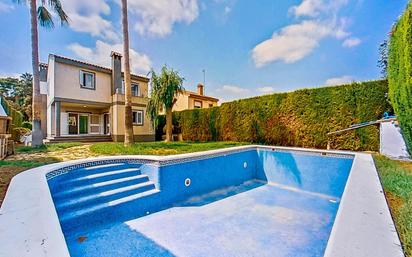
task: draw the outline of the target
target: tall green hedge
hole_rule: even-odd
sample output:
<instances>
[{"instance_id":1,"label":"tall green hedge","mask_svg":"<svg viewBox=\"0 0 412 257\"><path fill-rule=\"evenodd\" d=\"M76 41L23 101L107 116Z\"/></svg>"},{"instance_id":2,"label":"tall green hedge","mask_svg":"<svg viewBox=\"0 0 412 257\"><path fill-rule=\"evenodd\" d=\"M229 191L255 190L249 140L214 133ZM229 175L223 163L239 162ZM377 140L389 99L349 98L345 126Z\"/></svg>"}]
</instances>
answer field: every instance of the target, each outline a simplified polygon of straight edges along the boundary
<instances>
[{"instance_id":1,"label":"tall green hedge","mask_svg":"<svg viewBox=\"0 0 412 257\"><path fill-rule=\"evenodd\" d=\"M7 101L2 95L0 98L1 104L8 116L12 117L12 125L15 127L21 127L23 122L23 114L19 111L15 110Z\"/></svg>"},{"instance_id":2,"label":"tall green hedge","mask_svg":"<svg viewBox=\"0 0 412 257\"><path fill-rule=\"evenodd\" d=\"M409 3L405 11L393 28L390 39L389 46L388 72L389 90L389 96L395 112L397 115L402 131L410 152L412 153L412 3Z\"/></svg>"},{"instance_id":3,"label":"tall green hedge","mask_svg":"<svg viewBox=\"0 0 412 257\"><path fill-rule=\"evenodd\" d=\"M327 133L333 131L346 128L355 123L379 119L385 111L391 112L391 107L386 98L388 87L386 80L380 80L339 86L300 90L288 93L282 93L263 96L226 103L214 108L188 110L174 113L174 129L182 133L184 140L199 141L238 141L260 143L275 145L321 148L326 148L328 141ZM375 151L379 149L379 127L372 126L329 137L333 149L366 150L371 150ZM164 121L159 123L158 131L160 132L164 125Z\"/></svg>"}]
</instances>

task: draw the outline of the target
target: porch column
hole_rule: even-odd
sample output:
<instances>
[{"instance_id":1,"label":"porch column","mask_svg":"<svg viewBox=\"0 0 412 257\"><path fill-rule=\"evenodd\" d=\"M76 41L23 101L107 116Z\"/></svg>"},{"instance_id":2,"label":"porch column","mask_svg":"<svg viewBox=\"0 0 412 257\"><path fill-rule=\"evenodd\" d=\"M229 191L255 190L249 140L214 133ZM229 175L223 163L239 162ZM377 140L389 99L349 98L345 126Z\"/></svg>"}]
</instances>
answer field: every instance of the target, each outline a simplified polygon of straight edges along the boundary
<instances>
[{"instance_id":1,"label":"porch column","mask_svg":"<svg viewBox=\"0 0 412 257\"><path fill-rule=\"evenodd\" d=\"M55 102L55 136L58 137L60 136L61 132L61 117L60 106L60 102Z\"/></svg>"}]
</instances>

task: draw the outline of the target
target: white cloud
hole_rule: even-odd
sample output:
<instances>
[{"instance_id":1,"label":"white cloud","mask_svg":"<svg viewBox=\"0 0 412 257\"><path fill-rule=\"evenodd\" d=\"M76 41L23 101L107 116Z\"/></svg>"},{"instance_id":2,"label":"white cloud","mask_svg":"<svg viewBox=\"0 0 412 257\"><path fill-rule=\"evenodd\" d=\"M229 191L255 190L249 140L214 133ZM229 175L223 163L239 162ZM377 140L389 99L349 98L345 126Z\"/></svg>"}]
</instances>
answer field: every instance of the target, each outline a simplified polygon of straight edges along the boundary
<instances>
[{"instance_id":1,"label":"white cloud","mask_svg":"<svg viewBox=\"0 0 412 257\"><path fill-rule=\"evenodd\" d=\"M0 78L8 77L19 78L21 74L13 72L10 72L0 71Z\"/></svg>"},{"instance_id":2,"label":"white cloud","mask_svg":"<svg viewBox=\"0 0 412 257\"><path fill-rule=\"evenodd\" d=\"M105 19L98 15L83 16L76 13L71 13L69 17L70 17L70 25L72 29L78 32L83 32L91 34L92 36L99 37L115 41L120 39L119 35L114 31L113 27L111 22Z\"/></svg>"},{"instance_id":3,"label":"white cloud","mask_svg":"<svg viewBox=\"0 0 412 257\"><path fill-rule=\"evenodd\" d=\"M354 47L358 45L362 42L359 38L349 38L345 40L344 41L342 44L343 47L345 47L349 48Z\"/></svg>"},{"instance_id":4,"label":"white cloud","mask_svg":"<svg viewBox=\"0 0 412 257\"><path fill-rule=\"evenodd\" d=\"M222 102L226 102L244 98L247 98L252 96L252 94L251 90L237 86L233 85L223 85L223 86L215 90L215 91L214 95L218 97L221 103Z\"/></svg>"},{"instance_id":5,"label":"white cloud","mask_svg":"<svg viewBox=\"0 0 412 257\"><path fill-rule=\"evenodd\" d=\"M175 23L183 22L189 24L195 20L198 17L199 9L197 0L155 0L157 1L149 0L128 0L128 8L131 13L136 15L139 17L134 26L140 34L150 34L160 36L164 36L169 34L172 32L172 28Z\"/></svg>"},{"instance_id":6,"label":"white cloud","mask_svg":"<svg viewBox=\"0 0 412 257\"><path fill-rule=\"evenodd\" d=\"M64 9L67 13L69 17L69 25L74 31L88 33L93 36L111 40L114 41L119 40L119 37L115 30L111 21L104 16L110 16L111 10L107 0L62 0L62 5Z\"/></svg>"},{"instance_id":7,"label":"white cloud","mask_svg":"<svg viewBox=\"0 0 412 257\"><path fill-rule=\"evenodd\" d=\"M350 76L340 76L342 77L338 77L327 79L325 83L327 85L339 85L346 84L350 83L354 81L354 78Z\"/></svg>"},{"instance_id":8,"label":"white cloud","mask_svg":"<svg viewBox=\"0 0 412 257\"><path fill-rule=\"evenodd\" d=\"M227 15L231 12L232 8L228 6L227 5L224 9L224 14Z\"/></svg>"},{"instance_id":9,"label":"white cloud","mask_svg":"<svg viewBox=\"0 0 412 257\"><path fill-rule=\"evenodd\" d=\"M219 98L221 102L226 102L241 99L253 97L258 95L269 94L274 92L274 88L269 86L265 87L261 87L254 90L247 88L234 85L223 85L223 86L215 90L213 94L214 95L218 98Z\"/></svg>"},{"instance_id":10,"label":"white cloud","mask_svg":"<svg viewBox=\"0 0 412 257\"><path fill-rule=\"evenodd\" d=\"M320 11L319 9L322 7L322 0L304 0L300 5L296 6L292 6L289 10L289 12L298 17L299 16L309 16L314 17L318 15Z\"/></svg>"},{"instance_id":11,"label":"white cloud","mask_svg":"<svg viewBox=\"0 0 412 257\"><path fill-rule=\"evenodd\" d=\"M274 88L272 87L260 87L262 88L258 88L257 91L264 94L268 94L274 92Z\"/></svg>"},{"instance_id":12,"label":"white cloud","mask_svg":"<svg viewBox=\"0 0 412 257\"><path fill-rule=\"evenodd\" d=\"M3 12L8 12L14 9L14 6L12 5L1 2L0 3L0 13Z\"/></svg>"},{"instance_id":13,"label":"white cloud","mask_svg":"<svg viewBox=\"0 0 412 257\"><path fill-rule=\"evenodd\" d=\"M337 38L339 38L346 33L342 28L331 23L324 23L316 21L308 20L297 24L293 24L285 27L278 33L274 33L271 38L260 43L252 50L252 57L257 67L261 67L273 61L283 61L286 63L293 63L303 58L313 51L319 45L319 41L326 37L331 36Z\"/></svg>"},{"instance_id":14,"label":"white cloud","mask_svg":"<svg viewBox=\"0 0 412 257\"><path fill-rule=\"evenodd\" d=\"M337 12L343 5L347 4L348 0L303 0L301 4L296 6L292 6L289 10L290 13L297 17L305 16L310 17L317 17L323 14L333 12Z\"/></svg>"},{"instance_id":15,"label":"white cloud","mask_svg":"<svg viewBox=\"0 0 412 257\"><path fill-rule=\"evenodd\" d=\"M111 60L110 55L111 51L115 51L123 54L123 44L109 44L97 39L95 48L86 47L77 43L72 44L67 47L79 58L86 61L91 61L102 66L111 67ZM150 70L151 66L151 62L148 56L140 53L130 48L130 59L131 71L134 73L146 73Z\"/></svg>"},{"instance_id":16,"label":"white cloud","mask_svg":"<svg viewBox=\"0 0 412 257\"><path fill-rule=\"evenodd\" d=\"M351 33L346 30L351 20L344 17L339 17L338 13L341 8L348 3L349 0L303 0L299 5L293 6L288 11L296 17L310 17L296 23L286 26L273 33L272 37L261 42L254 47L252 51L252 57L256 67L261 67L272 62L278 61L282 61L286 63L293 63L300 60L309 55L312 51L318 47L323 39L330 37L340 40L345 40L343 47L353 46L360 43L360 39L354 38L348 39Z\"/></svg>"}]
</instances>

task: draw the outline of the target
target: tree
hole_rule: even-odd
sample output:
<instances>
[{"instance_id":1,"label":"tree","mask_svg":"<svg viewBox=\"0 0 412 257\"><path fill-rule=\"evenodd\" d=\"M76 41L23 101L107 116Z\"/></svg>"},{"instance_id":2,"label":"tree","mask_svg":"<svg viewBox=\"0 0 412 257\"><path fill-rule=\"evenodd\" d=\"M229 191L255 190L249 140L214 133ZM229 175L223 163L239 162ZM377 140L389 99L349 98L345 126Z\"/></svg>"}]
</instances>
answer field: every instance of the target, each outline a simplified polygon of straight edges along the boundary
<instances>
[{"instance_id":1,"label":"tree","mask_svg":"<svg viewBox=\"0 0 412 257\"><path fill-rule=\"evenodd\" d=\"M387 78L388 57L388 42L389 41L385 40L380 44L379 49L379 53L380 57L378 61L378 65L377 65L381 70L381 74L382 78Z\"/></svg>"},{"instance_id":2,"label":"tree","mask_svg":"<svg viewBox=\"0 0 412 257\"><path fill-rule=\"evenodd\" d=\"M41 118L41 105L40 86L39 63L39 53L38 30L38 21L41 26L47 28L54 28L54 23L53 18L47 7L51 8L57 15L62 25L68 24L68 17L62 7L60 0L41 0L38 8L36 0L15 0L16 2L25 4L29 1L30 10L31 32L32 63L33 75L33 87L32 120L33 124L32 135L32 146L35 147L42 145Z\"/></svg>"},{"instance_id":3,"label":"tree","mask_svg":"<svg viewBox=\"0 0 412 257\"><path fill-rule=\"evenodd\" d=\"M21 112L24 116L24 121L31 121L32 113L32 83L33 79L32 75L28 73L24 73L18 78L10 77L4 78L0 78L0 93L9 100L9 104L13 106L17 110Z\"/></svg>"},{"instance_id":4,"label":"tree","mask_svg":"<svg viewBox=\"0 0 412 257\"><path fill-rule=\"evenodd\" d=\"M127 3L127 0L121 0L122 7L122 23L123 41L124 61L125 71L124 69L125 92L125 133L124 146L130 146L134 141L133 135L132 106L131 81L130 74L129 44L128 25Z\"/></svg>"},{"instance_id":5,"label":"tree","mask_svg":"<svg viewBox=\"0 0 412 257\"><path fill-rule=\"evenodd\" d=\"M151 92L150 97L147 108L147 114L149 118L153 121L155 126L156 126L155 122L160 110L164 107L166 114L166 142L172 141L172 109L177 99L176 98L177 94L181 93L184 89L182 85L185 78L180 77L177 71L170 69L169 70L167 66L163 66L160 75L157 75L153 69L151 72Z\"/></svg>"},{"instance_id":6,"label":"tree","mask_svg":"<svg viewBox=\"0 0 412 257\"><path fill-rule=\"evenodd\" d=\"M13 93L20 82L18 78L10 77L6 77L8 78L0 78L0 94L4 96L5 97L14 96L14 93Z\"/></svg>"}]
</instances>

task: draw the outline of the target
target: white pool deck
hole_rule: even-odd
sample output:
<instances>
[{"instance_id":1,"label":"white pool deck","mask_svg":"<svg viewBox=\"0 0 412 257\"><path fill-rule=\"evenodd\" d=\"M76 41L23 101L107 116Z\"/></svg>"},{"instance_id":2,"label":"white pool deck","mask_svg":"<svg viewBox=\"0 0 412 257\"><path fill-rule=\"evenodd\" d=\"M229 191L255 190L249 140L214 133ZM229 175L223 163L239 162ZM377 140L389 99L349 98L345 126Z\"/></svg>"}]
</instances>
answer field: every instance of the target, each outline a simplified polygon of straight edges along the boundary
<instances>
[{"instance_id":1,"label":"white pool deck","mask_svg":"<svg viewBox=\"0 0 412 257\"><path fill-rule=\"evenodd\" d=\"M365 256L384 257L400 257L404 256L398 235L391 216L371 154L342 151L331 151L282 147L258 146L251 145L208 151L207 154L228 152L236 150L259 148L273 148L298 151L349 154L355 156L353 164L332 230L324 256L329 257L361 257ZM141 159L159 161L202 156L206 152L196 152L198 153L185 154L162 157L158 156L121 156L93 158L52 164L22 172L13 178L0 211L0 257L46 256L53 257L70 257L69 253L59 222L45 176L49 172L64 167L76 164L99 160L124 159Z\"/></svg>"}]
</instances>

